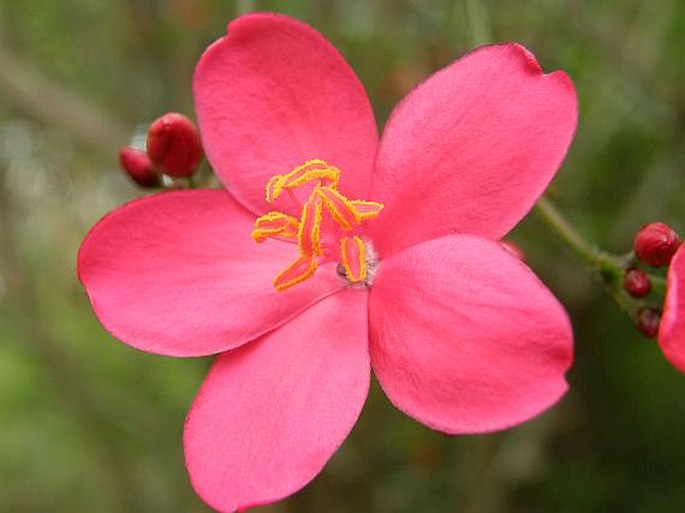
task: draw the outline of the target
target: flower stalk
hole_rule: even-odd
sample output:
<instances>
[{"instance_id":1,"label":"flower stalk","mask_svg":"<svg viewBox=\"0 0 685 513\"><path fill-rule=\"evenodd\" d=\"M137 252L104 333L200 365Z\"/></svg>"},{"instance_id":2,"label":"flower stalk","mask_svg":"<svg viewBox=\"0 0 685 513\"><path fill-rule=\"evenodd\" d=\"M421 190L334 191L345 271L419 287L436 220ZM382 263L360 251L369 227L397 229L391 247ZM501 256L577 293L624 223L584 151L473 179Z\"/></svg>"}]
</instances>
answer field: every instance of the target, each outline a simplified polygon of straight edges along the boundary
<instances>
[{"instance_id":1,"label":"flower stalk","mask_svg":"<svg viewBox=\"0 0 685 513\"><path fill-rule=\"evenodd\" d=\"M623 282L626 271L635 264L635 255L633 251L623 255L612 254L592 244L583 237L562 214L548 197L541 197L534 208L543 221L558 237L561 242L574 254L587 265L598 273L606 287L607 292L618 305L623 310L632 317L647 304L644 300L638 300L629 296L623 288ZM666 282L663 277L649 273L647 275L652 285L652 291L661 296L666 293Z\"/></svg>"},{"instance_id":2,"label":"flower stalk","mask_svg":"<svg viewBox=\"0 0 685 513\"><path fill-rule=\"evenodd\" d=\"M542 220L557 234L563 243L579 257L588 264L600 270L608 270L613 266L610 264L618 264L618 258L612 256L606 252L601 250L584 239L580 234L561 213L548 197L541 197L535 207Z\"/></svg>"}]
</instances>

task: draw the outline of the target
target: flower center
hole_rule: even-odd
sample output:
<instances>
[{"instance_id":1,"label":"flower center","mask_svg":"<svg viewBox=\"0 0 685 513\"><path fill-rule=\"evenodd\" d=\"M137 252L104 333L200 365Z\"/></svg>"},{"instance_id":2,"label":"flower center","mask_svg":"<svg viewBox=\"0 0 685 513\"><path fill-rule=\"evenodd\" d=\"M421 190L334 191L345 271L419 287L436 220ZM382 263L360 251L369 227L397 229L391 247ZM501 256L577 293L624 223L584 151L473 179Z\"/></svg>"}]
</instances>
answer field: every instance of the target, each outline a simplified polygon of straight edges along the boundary
<instances>
[{"instance_id":1,"label":"flower center","mask_svg":"<svg viewBox=\"0 0 685 513\"><path fill-rule=\"evenodd\" d=\"M352 201L338 191L340 170L320 159L308 160L286 174L271 176L266 187L266 201L272 203L285 192L301 211L299 219L279 211L271 211L256 219L252 237L259 244L270 238L297 243L300 257L276 276L273 282L276 289L282 291L311 277L322 262L339 261L339 272L352 284L367 284L378 261L371 246L357 234L362 223L378 216L384 205L380 203L356 199ZM299 199L307 197L304 203Z\"/></svg>"}]
</instances>

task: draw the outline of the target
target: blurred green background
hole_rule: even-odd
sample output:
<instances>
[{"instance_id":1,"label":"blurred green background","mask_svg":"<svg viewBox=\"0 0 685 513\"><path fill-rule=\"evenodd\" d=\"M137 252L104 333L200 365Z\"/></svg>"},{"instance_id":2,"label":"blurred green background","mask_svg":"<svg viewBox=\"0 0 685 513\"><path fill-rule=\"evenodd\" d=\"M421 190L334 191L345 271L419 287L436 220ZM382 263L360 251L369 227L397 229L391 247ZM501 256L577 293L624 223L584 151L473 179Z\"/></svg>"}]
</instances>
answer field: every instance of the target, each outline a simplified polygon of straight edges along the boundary
<instances>
[{"instance_id":1,"label":"blurred green background","mask_svg":"<svg viewBox=\"0 0 685 513\"><path fill-rule=\"evenodd\" d=\"M573 77L580 99L580 123L574 145L549 194L588 238L613 251L626 252L640 223L660 219L685 232L685 3L679 0L459 1L433 0L226 1L209 0L0 0L0 511L10 513L209 512L195 496L186 478L180 441L184 416L210 362L206 359L179 360L143 354L113 340L97 323L75 274L75 254L86 231L101 215L140 194L117 169L116 153L139 128L170 109L193 115L190 81L195 62L205 46L225 32L225 24L242 10L272 10L291 14L316 26L344 53L365 84L382 125L390 109L414 83L478 44L513 40L532 48L546 70L562 68ZM655 344L639 336L628 317L606 298L597 279L567 252L533 214L511 236L526 252L531 265L570 310L576 334L576 362L570 374L571 391L554 409L527 424L496 435L450 438L432 432L392 408L375 384L358 426L324 471L305 491L262 512L494 513L505 512L685 512L685 378L664 360Z\"/></svg>"}]
</instances>

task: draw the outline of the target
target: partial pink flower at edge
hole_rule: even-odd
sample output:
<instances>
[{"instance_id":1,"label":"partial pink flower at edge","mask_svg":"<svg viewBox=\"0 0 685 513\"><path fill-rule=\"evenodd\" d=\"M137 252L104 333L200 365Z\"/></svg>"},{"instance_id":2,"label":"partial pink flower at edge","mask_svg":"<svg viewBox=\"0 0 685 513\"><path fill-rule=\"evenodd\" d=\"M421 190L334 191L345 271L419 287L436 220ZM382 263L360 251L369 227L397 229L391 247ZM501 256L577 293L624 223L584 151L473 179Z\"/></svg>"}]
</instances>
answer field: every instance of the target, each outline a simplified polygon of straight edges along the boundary
<instances>
[{"instance_id":1,"label":"partial pink flower at edge","mask_svg":"<svg viewBox=\"0 0 685 513\"><path fill-rule=\"evenodd\" d=\"M395 406L428 426L450 434L491 432L521 423L553 405L568 388L564 376L572 361L572 333L566 312L530 269L500 246L499 241L530 209L562 163L576 127L577 108L574 87L564 73L543 74L531 53L516 44L481 47L427 79L400 103L389 119L380 143L370 104L359 81L340 54L321 35L303 23L280 15L253 13L229 24L229 35L215 42L202 56L194 77L196 110L207 157L229 192L204 190L164 193L133 202L108 215L89 232L79 254L79 275L100 321L119 339L141 350L177 356L219 354L187 417L184 439L187 465L194 488L210 506L225 512L273 502L296 492L317 475L354 426L368 392L371 367L386 393ZM299 214L293 202L266 203L264 189L271 175L288 172L309 159L322 159L343 171L338 190L348 198L383 202L384 210L364 227L362 237L381 261L365 284L352 286L338 274L337 261L322 262L312 277L279 293L271 281L298 254L295 245L273 239L258 245L250 236L255 217L274 209L294 216Z\"/></svg>"},{"instance_id":2,"label":"partial pink flower at edge","mask_svg":"<svg viewBox=\"0 0 685 513\"><path fill-rule=\"evenodd\" d=\"M667 277L667 292L657 338L660 347L668 361L680 371L685 373L685 289L682 283L685 279L685 246L681 245L670 262Z\"/></svg>"}]
</instances>

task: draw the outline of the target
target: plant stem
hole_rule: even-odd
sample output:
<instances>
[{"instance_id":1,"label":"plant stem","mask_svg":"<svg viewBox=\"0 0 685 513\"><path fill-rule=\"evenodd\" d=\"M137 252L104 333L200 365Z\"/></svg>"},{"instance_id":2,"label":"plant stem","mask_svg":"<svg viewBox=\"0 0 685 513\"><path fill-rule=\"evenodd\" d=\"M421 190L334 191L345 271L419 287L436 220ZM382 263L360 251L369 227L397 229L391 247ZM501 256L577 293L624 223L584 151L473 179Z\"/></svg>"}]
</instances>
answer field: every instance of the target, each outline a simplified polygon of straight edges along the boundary
<instances>
[{"instance_id":1,"label":"plant stem","mask_svg":"<svg viewBox=\"0 0 685 513\"><path fill-rule=\"evenodd\" d=\"M584 261L594 267L598 266L609 255L587 242L564 217L548 198L542 196L536 205L536 210L543 220L561 239L565 244L571 250Z\"/></svg>"},{"instance_id":2,"label":"plant stem","mask_svg":"<svg viewBox=\"0 0 685 513\"><path fill-rule=\"evenodd\" d=\"M635 257L633 252L623 255L615 255L600 249L587 241L568 221L547 197L542 197L536 205L535 209L542 219L552 231L556 233L565 246L569 249L590 267L598 273L605 285L608 293L619 306L633 317L640 308L649 305L645 300L637 300L629 296L623 288L624 272L634 264ZM665 294L666 286L664 278L650 274L654 291L661 295Z\"/></svg>"},{"instance_id":3,"label":"plant stem","mask_svg":"<svg viewBox=\"0 0 685 513\"><path fill-rule=\"evenodd\" d=\"M541 197L536 206L536 210L543 220L559 237L564 244L594 270L599 272L604 282L610 286L618 285L619 289L625 271L632 263L634 259L632 252L626 255L615 255L605 251L588 242L568 221L547 197Z\"/></svg>"},{"instance_id":4,"label":"plant stem","mask_svg":"<svg viewBox=\"0 0 685 513\"><path fill-rule=\"evenodd\" d=\"M536 206L536 210L542 219L559 237L564 244L569 249L590 267L597 272L605 285L608 293L621 308L631 315L636 312L636 308L631 299L623 290L622 283L625 270L629 265L631 257L618 257L602 250L591 244L576 230L547 197L541 197Z\"/></svg>"},{"instance_id":5,"label":"plant stem","mask_svg":"<svg viewBox=\"0 0 685 513\"><path fill-rule=\"evenodd\" d=\"M667 285L666 279L661 276L655 276L650 274L650 279L652 283L652 289L653 291L665 294Z\"/></svg>"}]
</instances>

